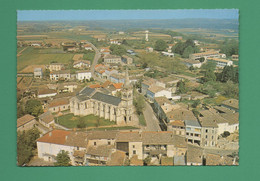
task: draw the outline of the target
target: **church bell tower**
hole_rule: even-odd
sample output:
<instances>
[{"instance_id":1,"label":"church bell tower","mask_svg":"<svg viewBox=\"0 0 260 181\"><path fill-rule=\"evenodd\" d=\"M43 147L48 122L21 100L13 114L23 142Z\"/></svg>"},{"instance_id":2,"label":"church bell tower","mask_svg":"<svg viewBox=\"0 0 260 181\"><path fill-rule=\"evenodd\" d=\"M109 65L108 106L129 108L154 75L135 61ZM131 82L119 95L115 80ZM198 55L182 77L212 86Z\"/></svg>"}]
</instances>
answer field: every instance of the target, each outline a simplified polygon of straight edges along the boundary
<instances>
[{"instance_id":1,"label":"church bell tower","mask_svg":"<svg viewBox=\"0 0 260 181\"><path fill-rule=\"evenodd\" d=\"M124 119L125 123L128 123L132 121L133 107L133 88L130 82L128 72L128 68L126 68L125 79L125 81L123 87L121 91L122 92L121 96L123 111Z\"/></svg>"}]
</instances>

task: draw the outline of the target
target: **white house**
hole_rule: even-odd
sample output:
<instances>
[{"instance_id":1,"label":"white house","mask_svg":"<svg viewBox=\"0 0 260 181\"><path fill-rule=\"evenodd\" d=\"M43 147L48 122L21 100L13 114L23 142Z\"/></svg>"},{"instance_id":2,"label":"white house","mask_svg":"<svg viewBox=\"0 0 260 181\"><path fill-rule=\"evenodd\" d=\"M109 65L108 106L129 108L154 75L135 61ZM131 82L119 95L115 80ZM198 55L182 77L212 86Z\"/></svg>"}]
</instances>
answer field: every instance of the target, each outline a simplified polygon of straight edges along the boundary
<instances>
[{"instance_id":1,"label":"white house","mask_svg":"<svg viewBox=\"0 0 260 181\"><path fill-rule=\"evenodd\" d=\"M75 61L73 64L73 68L87 68L91 66L91 62L87 60L78 60L80 61Z\"/></svg>"},{"instance_id":2,"label":"white house","mask_svg":"<svg viewBox=\"0 0 260 181\"><path fill-rule=\"evenodd\" d=\"M46 161L56 162L56 157L62 150L67 151L68 151L72 166L73 165L77 165L77 161L75 158L74 154L79 151L83 151L83 153L86 149L87 143L87 134L83 132L74 132L62 130L54 130L46 134L37 140L37 143L38 157L43 159Z\"/></svg>"},{"instance_id":3,"label":"white house","mask_svg":"<svg viewBox=\"0 0 260 181\"><path fill-rule=\"evenodd\" d=\"M91 80L89 79L93 76L92 75L90 71L85 71L87 70L83 71L77 71L76 74L76 79L81 80L82 81L83 80L87 80L85 79L89 80Z\"/></svg>"},{"instance_id":4,"label":"white house","mask_svg":"<svg viewBox=\"0 0 260 181\"><path fill-rule=\"evenodd\" d=\"M170 57L174 57L174 53L168 52L164 52L163 50L162 55Z\"/></svg>"},{"instance_id":5,"label":"white house","mask_svg":"<svg viewBox=\"0 0 260 181\"><path fill-rule=\"evenodd\" d=\"M43 76L42 68L35 68L34 71L34 78L42 78Z\"/></svg>"},{"instance_id":6,"label":"white house","mask_svg":"<svg viewBox=\"0 0 260 181\"><path fill-rule=\"evenodd\" d=\"M233 65L233 61L224 59L216 58L208 58L207 61L210 62L215 62L217 67L220 68L224 68L225 66L229 66Z\"/></svg>"},{"instance_id":7,"label":"white house","mask_svg":"<svg viewBox=\"0 0 260 181\"><path fill-rule=\"evenodd\" d=\"M42 89L38 90L38 98L42 98L55 96L57 94L56 90L48 89Z\"/></svg>"}]
</instances>

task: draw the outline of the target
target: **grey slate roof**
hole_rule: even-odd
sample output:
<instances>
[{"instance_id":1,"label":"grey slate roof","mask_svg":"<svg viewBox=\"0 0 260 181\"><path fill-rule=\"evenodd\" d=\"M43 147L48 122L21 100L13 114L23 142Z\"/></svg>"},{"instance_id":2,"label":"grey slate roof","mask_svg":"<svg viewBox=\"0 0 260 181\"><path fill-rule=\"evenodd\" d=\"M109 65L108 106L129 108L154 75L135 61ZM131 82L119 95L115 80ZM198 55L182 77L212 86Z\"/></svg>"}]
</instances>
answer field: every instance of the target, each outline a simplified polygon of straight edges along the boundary
<instances>
[{"instance_id":1,"label":"grey slate roof","mask_svg":"<svg viewBox=\"0 0 260 181\"><path fill-rule=\"evenodd\" d=\"M86 87L80 91L79 94L83 94L89 96L96 90L88 87Z\"/></svg>"},{"instance_id":2,"label":"grey slate roof","mask_svg":"<svg viewBox=\"0 0 260 181\"><path fill-rule=\"evenodd\" d=\"M201 127L200 123L198 121L192 120L184 120L186 126L192 126L197 127Z\"/></svg>"},{"instance_id":3,"label":"grey slate roof","mask_svg":"<svg viewBox=\"0 0 260 181\"><path fill-rule=\"evenodd\" d=\"M92 97L92 99L96 99L96 100L110 104L117 106L121 101L121 99L117 97L109 95L104 94L99 92L96 92Z\"/></svg>"}]
</instances>

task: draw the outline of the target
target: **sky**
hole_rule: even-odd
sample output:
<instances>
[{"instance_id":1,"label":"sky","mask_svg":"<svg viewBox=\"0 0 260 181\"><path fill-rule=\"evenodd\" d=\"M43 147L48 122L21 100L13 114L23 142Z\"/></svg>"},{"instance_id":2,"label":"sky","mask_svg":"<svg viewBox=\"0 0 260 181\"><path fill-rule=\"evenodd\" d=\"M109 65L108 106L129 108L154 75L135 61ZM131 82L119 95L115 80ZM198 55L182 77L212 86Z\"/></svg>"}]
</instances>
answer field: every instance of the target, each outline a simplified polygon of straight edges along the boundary
<instances>
[{"instance_id":1,"label":"sky","mask_svg":"<svg viewBox=\"0 0 260 181\"><path fill-rule=\"evenodd\" d=\"M239 15L238 9L193 9L189 10L17 10L17 21L43 21L66 20L120 20L149 19L174 19L197 18L222 19L238 19Z\"/></svg>"}]
</instances>

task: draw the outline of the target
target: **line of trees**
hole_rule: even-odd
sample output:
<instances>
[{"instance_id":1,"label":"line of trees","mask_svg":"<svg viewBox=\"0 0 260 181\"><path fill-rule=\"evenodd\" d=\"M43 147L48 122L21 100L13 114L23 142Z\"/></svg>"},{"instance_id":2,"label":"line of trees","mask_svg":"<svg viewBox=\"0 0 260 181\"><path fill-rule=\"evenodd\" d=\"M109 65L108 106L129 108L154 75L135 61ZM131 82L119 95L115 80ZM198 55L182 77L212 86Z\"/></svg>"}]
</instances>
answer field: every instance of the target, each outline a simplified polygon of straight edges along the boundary
<instances>
[{"instance_id":1,"label":"line of trees","mask_svg":"<svg viewBox=\"0 0 260 181\"><path fill-rule=\"evenodd\" d=\"M199 49L198 48L194 43L192 39L187 39L189 40L185 40L187 41L183 43L184 42L179 42L174 46L172 48L172 52L179 54L184 58L188 58L190 54L197 53L199 52Z\"/></svg>"}]
</instances>

